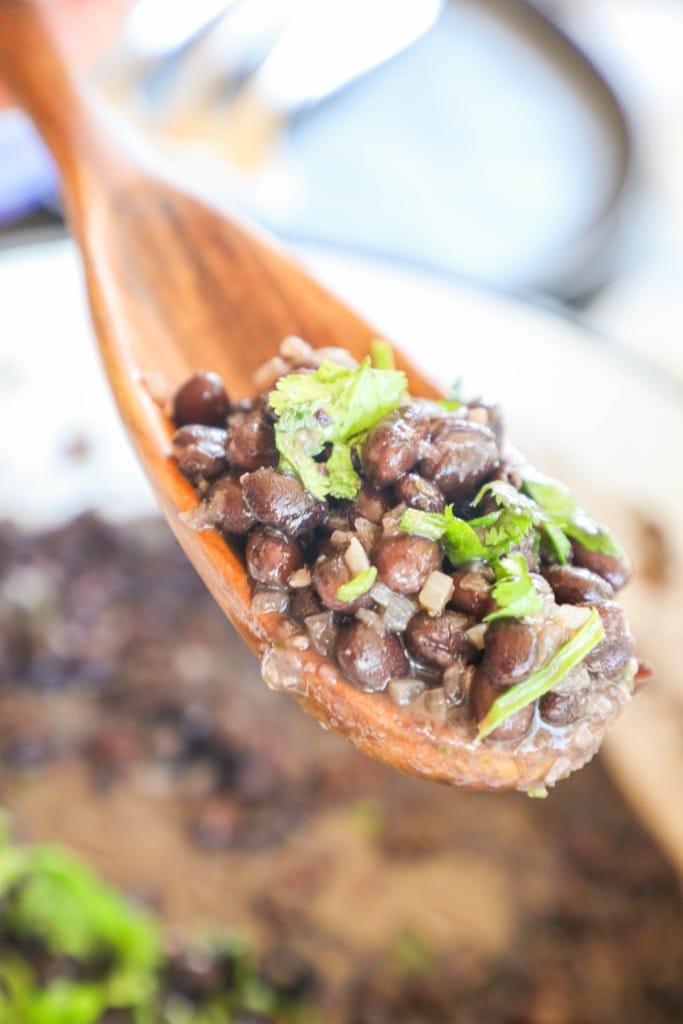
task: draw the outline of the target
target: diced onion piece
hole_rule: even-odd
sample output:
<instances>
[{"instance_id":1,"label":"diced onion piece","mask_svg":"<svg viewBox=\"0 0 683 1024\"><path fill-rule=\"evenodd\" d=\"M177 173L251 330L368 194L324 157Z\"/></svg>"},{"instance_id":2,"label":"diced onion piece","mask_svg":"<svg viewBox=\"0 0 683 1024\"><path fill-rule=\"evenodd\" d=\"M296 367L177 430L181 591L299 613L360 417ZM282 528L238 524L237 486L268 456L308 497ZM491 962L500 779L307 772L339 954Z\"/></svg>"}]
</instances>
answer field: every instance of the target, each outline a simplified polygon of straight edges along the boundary
<instances>
[{"instance_id":1,"label":"diced onion piece","mask_svg":"<svg viewBox=\"0 0 683 1024\"><path fill-rule=\"evenodd\" d=\"M419 679L412 677L406 677L404 678L391 679L387 687L387 692L389 696L397 705L402 706L409 704L418 698L426 689L426 683Z\"/></svg>"},{"instance_id":2,"label":"diced onion piece","mask_svg":"<svg viewBox=\"0 0 683 1024\"><path fill-rule=\"evenodd\" d=\"M301 363L310 361L313 355L313 350L311 346L301 338L295 335L288 335L282 342L280 346L280 354L283 358L293 362L297 362Z\"/></svg>"},{"instance_id":3,"label":"diced onion piece","mask_svg":"<svg viewBox=\"0 0 683 1024\"><path fill-rule=\"evenodd\" d=\"M307 587L311 584L312 578L310 570L304 567L293 572L288 579L288 584L291 588L296 589Z\"/></svg>"},{"instance_id":4,"label":"diced onion piece","mask_svg":"<svg viewBox=\"0 0 683 1024\"><path fill-rule=\"evenodd\" d=\"M482 622L470 628L466 633L468 638L478 650L483 650L485 643L485 636L487 629L487 624Z\"/></svg>"},{"instance_id":5,"label":"diced onion piece","mask_svg":"<svg viewBox=\"0 0 683 1024\"><path fill-rule=\"evenodd\" d=\"M307 630L315 648L318 653L324 656L328 655L331 651L335 637L335 629L333 621L333 613L329 611L306 617L304 621Z\"/></svg>"},{"instance_id":6,"label":"diced onion piece","mask_svg":"<svg viewBox=\"0 0 683 1024\"><path fill-rule=\"evenodd\" d=\"M395 594L387 585L380 581L377 581L370 590L370 595L375 602L385 608L388 606Z\"/></svg>"},{"instance_id":7,"label":"diced onion piece","mask_svg":"<svg viewBox=\"0 0 683 1024\"><path fill-rule=\"evenodd\" d=\"M354 527L361 543L366 551L370 551L374 545L380 532L380 528L376 525L363 517L357 517L354 521Z\"/></svg>"},{"instance_id":8,"label":"diced onion piece","mask_svg":"<svg viewBox=\"0 0 683 1024\"><path fill-rule=\"evenodd\" d=\"M451 577L439 571L433 571L428 576L418 596L418 600L421 606L432 616L440 615L444 610L454 591L454 585Z\"/></svg>"},{"instance_id":9,"label":"diced onion piece","mask_svg":"<svg viewBox=\"0 0 683 1024\"><path fill-rule=\"evenodd\" d=\"M289 368L288 364L284 359L279 356L274 356L260 367L253 375L253 382L254 386L259 393L270 389L278 379L287 373Z\"/></svg>"},{"instance_id":10,"label":"diced onion piece","mask_svg":"<svg viewBox=\"0 0 683 1024\"><path fill-rule=\"evenodd\" d=\"M393 632L404 632L409 622L416 612L417 606L415 602L404 596L394 593L384 613L383 618L384 624L387 629Z\"/></svg>"},{"instance_id":11,"label":"diced onion piece","mask_svg":"<svg viewBox=\"0 0 683 1024\"><path fill-rule=\"evenodd\" d=\"M370 569L370 563L366 552L363 546L357 537L352 537L348 546L344 554L344 560L350 572L355 576Z\"/></svg>"},{"instance_id":12,"label":"diced onion piece","mask_svg":"<svg viewBox=\"0 0 683 1024\"><path fill-rule=\"evenodd\" d=\"M282 590L266 589L255 591L252 600L252 608L258 614L267 614L273 612L278 612L283 613L287 611L289 600L287 592Z\"/></svg>"}]
</instances>

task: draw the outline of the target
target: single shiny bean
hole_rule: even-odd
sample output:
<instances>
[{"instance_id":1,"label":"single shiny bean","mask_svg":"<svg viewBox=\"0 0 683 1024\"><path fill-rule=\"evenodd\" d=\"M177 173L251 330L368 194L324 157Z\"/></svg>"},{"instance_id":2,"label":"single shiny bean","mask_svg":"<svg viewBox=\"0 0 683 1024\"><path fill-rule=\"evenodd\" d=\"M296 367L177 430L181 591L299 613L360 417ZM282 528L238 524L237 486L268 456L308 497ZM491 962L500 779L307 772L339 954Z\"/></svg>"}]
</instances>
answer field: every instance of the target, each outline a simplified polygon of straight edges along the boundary
<instances>
[{"instance_id":1,"label":"single shiny bean","mask_svg":"<svg viewBox=\"0 0 683 1024\"><path fill-rule=\"evenodd\" d=\"M606 580L616 590L621 589L629 580L631 573L631 566L626 558L590 551L577 542L572 542L574 561L577 566L587 569Z\"/></svg>"},{"instance_id":2,"label":"single shiny bean","mask_svg":"<svg viewBox=\"0 0 683 1024\"><path fill-rule=\"evenodd\" d=\"M249 412L238 412L232 415L228 422L227 454L231 464L235 469L246 471L254 471L264 466L276 466L279 460L279 455L275 447L273 425L265 420L260 409Z\"/></svg>"},{"instance_id":3,"label":"single shiny bean","mask_svg":"<svg viewBox=\"0 0 683 1024\"><path fill-rule=\"evenodd\" d=\"M416 659L430 666L445 668L457 658L467 662L475 653L475 649L465 632L475 623L474 619L458 612L446 611L440 616L432 617L425 612L420 612L411 619L406 630L406 646L410 654Z\"/></svg>"},{"instance_id":4,"label":"single shiny bean","mask_svg":"<svg viewBox=\"0 0 683 1024\"><path fill-rule=\"evenodd\" d=\"M302 566L303 560L300 547L296 542L279 531L269 527L256 527L249 535L246 548L246 559L249 576L258 583L273 587L285 587L291 574Z\"/></svg>"},{"instance_id":5,"label":"single shiny bean","mask_svg":"<svg viewBox=\"0 0 683 1024\"><path fill-rule=\"evenodd\" d=\"M430 573L440 568L442 557L439 543L428 539L404 533L381 537L373 549L371 561L377 567L379 579L396 592L405 595L418 594Z\"/></svg>"},{"instance_id":6,"label":"single shiny bean","mask_svg":"<svg viewBox=\"0 0 683 1024\"><path fill-rule=\"evenodd\" d=\"M242 477L244 495L247 506L260 523L276 527L294 536L320 525L324 520L327 514L326 504L313 498L304 488L298 477L291 474L282 473L271 467L263 467Z\"/></svg>"},{"instance_id":7,"label":"single shiny bean","mask_svg":"<svg viewBox=\"0 0 683 1024\"><path fill-rule=\"evenodd\" d=\"M205 498L206 519L212 525L226 533L241 535L247 533L256 522L254 515L246 504L242 487L238 474L230 473L221 477L212 484Z\"/></svg>"},{"instance_id":8,"label":"single shiny bean","mask_svg":"<svg viewBox=\"0 0 683 1024\"><path fill-rule=\"evenodd\" d=\"M422 475L434 481L448 500L452 500L483 483L497 467L499 460L499 453L494 434L488 427L449 417L435 421L429 448L419 463L419 470Z\"/></svg>"},{"instance_id":9,"label":"single shiny bean","mask_svg":"<svg viewBox=\"0 0 683 1024\"><path fill-rule=\"evenodd\" d=\"M511 619L501 619L490 624L486 633L483 663L484 670L493 685L500 687L508 687L520 681L529 675L533 667L537 646L535 634L529 626L519 620Z\"/></svg>"},{"instance_id":10,"label":"single shiny bean","mask_svg":"<svg viewBox=\"0 0 683 1024\"><path fill-rule=\"evenodd\" d=\"M552 691L540 697L539 706L542 719L552 725L561 726L572 724L578 720L581 714L581 699L578 693L557 693Z\"/></svg>"},{"instance_id":11,"label":"single shiny bean","mask_svg":"<svg viewBox=\"0 0 683 1024\"><path fill-rule=\"evenodd\" d=\"M336 656L344 676L361 689L371 692L383 690L391 679L405 677L408 671L408 663L398 638L392 633L364 622L356 621L340 630L336 648Z\"/></svg>"},{"instance_id":12,"label":"single shiny bean","mask_svg":"<svg viewBox=\"0 0 683 1024\"><path fill-rule=\"evenodd\" d=\"M464 568L452 572L452 578L454 589L450 604L453 608L464 613L472 615L479 619L483 618L490 609L492 601L491 595L492 587L491 582L488 577L488 570L483 569L468 569Z\"/></svg>"},{"instance_id":13,"label":"single shiny bean","mask_svg":"<svg viewBox=\"0 0 683 1024\"><path fill-rule=\"evenodd\" d=\"M605 637L584 660L585 666L592 672L601 674L608 678L617 678L622 674L634 652L634 643L624 611L620 605L612 600L596 606L605 628Z\"/></svg>"},{"instance_id":14,"label":"single shiny bean","mask_svg":"<svg viewBox=\"0 0 683 1024\"><path fill-rule=\"evenodd\" d=\"M179 468L185 477L194 483L215 477L227 469L226 449L226 431L218 428L199 425L188 425L180 428L175 432L172 442L174 454Z\"/></svg>"},{"instance_id":15,"label":"single shiny bean","mask_svg":"<svg viewBox=\"0 0 683 1024\"><path fill-rule=\"evenodd\" d=\"M428 480L416 473L409 473L396 482L395 489L396 495L399 501L404 503L409 507L420 511L429 512L443 513L446 502L444 496L438 487L432 480Z\"/></svg>"},{"instance_id":16,"label":"single shiny bean","mask_svg":"<svg viewBox=\"0 0 683 1024\"><path fill-rule=\"evenodd\" d=\"M172 404L172 417L177 427L189 424L198 424L210 426L224 426L230 410L230 403L221 377L213 372L199 372L187 379L176 392Z\"/></svg>"},{"instance_id":17,"label":"single shiny bean","mask_svg":"<svg viewBox=\"0 0 683 1024\"><path fill-rule=\"evenodd\" d=\"M578 604L583 603L595 605L614 598L614 591L609 582L589 570L572 565L552 566L543 570L543 574L553 590L557 604Z\"/></svg>"},{"instance_id":18,"label":"single shiny bean","mask_svg":"<svg viewBox=\"0 0 683 1024\"><path fill-rule=\"evenodd\" d=\"M364 446L362 459L364 472L367 478L374 484L381 487L392 485L414 466L417 461L421 436L418 428L419 420L416 412L411 406L404 409L398 409L384 418L369 434Z\"/></svg>"}]
</instances>

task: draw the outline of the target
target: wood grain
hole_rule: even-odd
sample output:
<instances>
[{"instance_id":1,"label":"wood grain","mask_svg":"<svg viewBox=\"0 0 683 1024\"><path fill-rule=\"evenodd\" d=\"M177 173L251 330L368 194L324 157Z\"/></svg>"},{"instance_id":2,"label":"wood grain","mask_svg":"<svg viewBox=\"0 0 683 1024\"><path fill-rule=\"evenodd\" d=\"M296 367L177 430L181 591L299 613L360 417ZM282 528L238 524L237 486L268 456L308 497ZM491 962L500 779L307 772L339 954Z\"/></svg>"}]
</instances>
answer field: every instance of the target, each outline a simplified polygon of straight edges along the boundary
<instances>
[{"instance_id":1,"label":"wood grain","mask_svg":"<svg viewBox=\"0 0 683 1024\"><path fill-rule=\"evenodd\" d=\"M255 652L262 655L284 624L274 618L260 619L253 614L243 559L215 531L192 531L178 516L196 505L196 496L169 456L169 423L143 384L146 373L161 373L172 387L196 369L219 371L232 395L250 394L252 372L275 353L284 336L297 333L314 346L340 345L362 359L376 331L341 302L321 287L274 243L191 193L160 167L141 141L131 138L72 75L60 53L41 4L22 0L0 0L0 68L38 127L60 168L69 223L81 250L95 329L105 367L121 414L172 530L217 602ZM342 679L332 665L309 650L302 656L301 679L288 690L307 711L369 754L412 774L475 788L528 787L542 779L557 756L553 750L530 750L521 756L503 745L460 741L448 725L422 719L382 698L362 693ZM438 394L426 377L399 354L397 364L406 370L413 394Z\"/></svg>"}]
</instances>

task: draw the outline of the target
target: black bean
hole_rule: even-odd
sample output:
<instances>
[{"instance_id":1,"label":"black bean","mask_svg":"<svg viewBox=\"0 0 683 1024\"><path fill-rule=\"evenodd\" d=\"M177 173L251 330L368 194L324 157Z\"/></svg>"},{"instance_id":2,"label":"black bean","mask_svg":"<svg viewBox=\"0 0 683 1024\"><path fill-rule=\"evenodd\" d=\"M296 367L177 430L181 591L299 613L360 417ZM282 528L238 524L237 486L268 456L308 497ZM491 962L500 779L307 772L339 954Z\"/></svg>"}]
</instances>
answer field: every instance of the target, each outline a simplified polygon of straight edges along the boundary
<instances>
[{"instance_id":1,"label":"black bean","mask_svg":"<svg viewBox=\"0 0 683 1024\"><path fill-rule=\"evenodd\" d=\"M408 673L408 663L400 643L395 634L361 621L356 621L340 630L336 647L336 655L344 676L362 689L371 692L383 690L391 679L404 676Z\"/></svg>"},{"instance_id":2,"label":"black bean","mask_svg":"<svg viewBox=\"0 0 683 1024\"><path fill-rule=\"evenodd\" d=\"M269 527L257 527L250 534L247 541L246 552L247 568L252 579L267 586L284 587L291 574L302 566L303 562L301 550L296 542L279 531Z\"/></svg>"},{"instance_id":3,"label":"black bean","mask_svg":"<svg viewBox=\"0 0 683 1024\"><path fill-rule=\"evenodd\" d=\"M342 552L330 555L324 555L318 558L312 569L312 579L313 585L320 599L325 607L338 611L352 613L362 607L370 607L372 600L368 592L351 603L345 603L337 597L337 590L344 584L350 581L352 574L346 563Z\"/></svg>"},{"instance_id":4,"label":"black bean","mask_svg":"<svg viewBox=\"0 0 683 1024\"><path fill-rule=\"evenodd\" d=\"M544 569L543 574L553 590L557 604L574 604L585 603L594 605L613 598L614 592L612 587L605 579L586 569L575 566L552 566Z\"/></svg>"},{"instance_id":5,"label":"black bean","mask_svg":"<svg viewBox=\"0 0 683 1024\"><path fill-rule=\"evenodd\" d=\"M323 610L322 603L314 590L308 587L291 590L289 609L290 616L302 624L307 617L320 614Z\"/></svg>"},{"instance_id":6,"label":"black bean","mask_svg":"<svg viewBox=\"0 0 683 1024\"><path fill-rule=\"evenodd\" d=\"M365 482L361 488L352 507L352 518L362 517L375 524L379 524L391 507L391 502L387 491L380 490Z\"/></svg>"},{"instance_id":7,"label":"black bean","mask_svg":"<svg viewBox=\"0 0 683 1024\"><path fill-rule=\"evenodd\" d=\"M226 431L218 428L198 425L188 425L177 430L172 441L174 454L180 470L186 478L195 483L203 479L211 479L227 469L226 446Z\"/></svg>"},{"instance_id":8,"label":"black bean","mask_svg":"<svg viewBox=\"0 0 683 1024\"><path fill-rule=\"evenodd\" d=\"M373 548L371 561L377 567L379 579L396 592L405 595L411 595L419 592L431 572L439 569L442 561L441 549L438 542L404 533L382 537Z\"/></svg>"},{"instance_id":9,"label":"black bean","mask_svg":"<svg viewBox=\"0 0 683 1024\"><path fill-rule=\"evenodd\" d=\"M427 665L444 668L457 658L468 660L475 654L475 649L465 632L476 622L472 618L457 612L447 611L437 617L433 617L424 612L420 612L411 619L406 630L406 647L412 656Z\"/></svg>"},{"instance_id":10,"label":"black bean","mask_svg":"<svg viewBox=\"0 0 683 1024\"><path fill-rule=\"evenodd\" d=\"M392 485L414 466L418 458L421 433L418 425L420 421L415 409L408 407L404 409L398 409L387 416L371 431L364 445L362 459L365 476L374 484L381 487Z\"/></svg>"},{"instance_id":11,"label":"black bean","mask_svg":"<svg viewBox=\"0 0 683 1024\"><path fill-rule=\"evenodd\" d=\"M589 570L606 580L616 590L621 589L629 580L631 573L631 565L624 556L614 556L598 552L590 551L582 545L574 541L572 545L575 565Z\"/></svg>"},{"instance_id":12,"label":"black bean","mask_svg":"<svg viewBox=\"0 0 683 1024\"><path fill-rule=\"evenodd\" d=\"M480 667L474 674L470 690L470 708L475 721L479 723L484 719L494 702L504 691L495 687L484 670ZM488 739L499 740L520 740L527 734L534 715L534 704L532 703L511 715L489 734Z\"/></svg>"},{"instance_id":13,"label":"black bean","mask_svg":"<svg viewBox=\"0 0 683 1024\"><path fill-rule=\"evenodd\" d=\"M515 619L503 620L492 622L486 631L483 665L485 671L494 686L501 687L508 687L520 681L530 674L533 667L537 646L535 633L527 624Z\"/></svg>"},{"instance_id":14,"label":"black bean","mask_svg":"<svg viewBox=\"0 0 683 1024\"><path fill-rule=\"evenodd\" d=\"M264 467L242 477L242 482L246 504L260 523L279 528L294 536L320 525L327 515L326 503L313 498L304 488L299 479L291 474L282 473L271 467Z\"/></svg>"},{"instance_id":15,"label":"black bean","mask_svg":"<svg viewBox=\"0 0 683 1024\"><path fill-rule=\"evenodd\" d=\"M581 697L576 693L557 693L552 691L542 696L539 702L540 713L543 720L552 725L563 726L574 723L581 715Z\"/></svg>"},{"instance_id":16,"label":"black bean","mask_svg":"<svg viewBox=\"0 0 683 1024\"><path fill-rule=\"evenodd\" d=\"M206 519L212 525L226 533L241 535L247 533L256 522L255 516L246 504L242 486L238 474L230 473L220 478L212 484L205 498Z\"/></svg>"},{"instance_id":17,"label":"black bean","mask_svg":"<svg viewBox=\"0 0 683 1024\"><path fill-rule=\"evenodd\" d=\"M409 473L396 483L395 489L398 500L405 503L408 507L426 512L443 513L446 502L444 496L434 481L428 480L416 473Z\"/></svg>"},{"instance_id":18,"label":"black bean","mask_svg":"<svg viewBox=\"0 0 683 1024\"><path fill-rule=\"evenodd\" d=\"M455 609L482 619L488 612L492 601L491 596L492 585L484 569L459 569L452 573L452 579L454 587L453 594L449 603Z\"/></svg>"},{"instance_id":19,"label":"black bean","mask_svg":"<svg viewBox=\"0 0 683 1024\"><path fill-rule=\"evenodd\" d=\"M230 403L221 377L213 372L200 372L193 375L180 386L173 399L172 417L177 427L189 424L200 424L210 426L224 426L230 410Z\"/></svg>"},{"instance_id":20,"label":"black bean","mask_svg":"<svg viewBox=\"0 0 683 1024\"><path fill-rule=\"evenodd\" d=\"M615 678L621 675L634 652L634 643L624 611L618 603L609 600L597 606L605 631L605 637L584 660L585 666L592 672L601 674L608 678Z\"/></svg>"},{"instance_id":21,"label":"black bean","mask_svg":"<svg viewBox=\"0 0 683 1024\"><path fill-rule=\"evenodd\" d=\"M234 468L245 471L254 471L264 466L276 466L279 460L279 455L275 447L274 430L272 424L266 421L260 410L249 412L239 412L230 417L228 424L227 453L231 464Z\"/></svg>"},{"instance_id":22,"label":"black bean","mask_svg":"<svg viewBox=\"0 0 683 1024\"><path fill-rule=\"evenodd\" d=\"M498 467L499 453L494 434L488 427L449 417L435 421L429 449L419 463L420 473L436 483L447 499L452 500L465 491L471 490L483 482Z\"/></svg>"}]
</instances>

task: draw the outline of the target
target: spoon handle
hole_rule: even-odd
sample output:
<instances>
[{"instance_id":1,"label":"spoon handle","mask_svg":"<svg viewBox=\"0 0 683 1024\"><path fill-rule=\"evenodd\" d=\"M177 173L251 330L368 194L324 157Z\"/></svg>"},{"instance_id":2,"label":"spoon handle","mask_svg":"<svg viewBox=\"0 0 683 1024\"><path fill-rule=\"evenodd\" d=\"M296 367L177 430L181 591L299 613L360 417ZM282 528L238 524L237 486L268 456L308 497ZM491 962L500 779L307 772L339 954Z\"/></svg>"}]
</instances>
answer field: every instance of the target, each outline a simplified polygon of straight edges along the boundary
<instances>
[{"instance_id":1,"label":"spoon handle","mask_svg":"<svg viewBox=\"0 0 683 1024\"><path fill-rule=\"evenodd\" d=\"M40 0L0 0L0 73L35 124L59 168L72 221L78 228L78 197L88 193L81 186L95 184L105 178L111 183L112 176L125 169L109 127L103 125L104 118L98 104L88 94L70 68L53 27L54 6Z\"/></svg>"}]
</instances>

